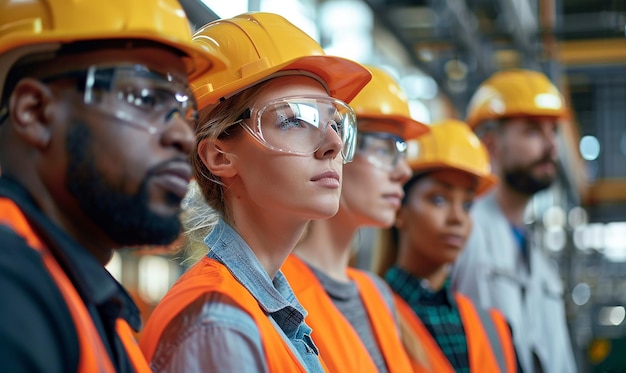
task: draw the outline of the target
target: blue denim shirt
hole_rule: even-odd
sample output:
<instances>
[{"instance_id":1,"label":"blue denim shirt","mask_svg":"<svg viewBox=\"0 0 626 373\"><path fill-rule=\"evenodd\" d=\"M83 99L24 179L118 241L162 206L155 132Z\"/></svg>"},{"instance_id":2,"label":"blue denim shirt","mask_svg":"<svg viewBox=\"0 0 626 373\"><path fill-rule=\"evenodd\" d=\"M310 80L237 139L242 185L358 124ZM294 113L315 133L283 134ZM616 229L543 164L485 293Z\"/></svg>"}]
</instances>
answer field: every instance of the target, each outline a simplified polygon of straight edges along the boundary
<instances>
[{"instance_id":1,"label":"blue denim shirt","mask_svg":"<svg viewBox=\"0 0 626 373\"><path fill-rule=\"evenodd\" d=\"M160 341L153 360L152 367L155 372L268 372L260 333L253 319L221 294L210 294L184 310L177 318L179 322L172 323L168 328L178 328L176 333L164 333L164 339ZM233 275L253 296L308 372L324 372L318 358L318 351L310 337L311 328L304 323L306 312L299 303L282 273L278 272L273 280L269 276L250 248L236 231L220 218L217 225L205 239L205 243L210 249L208 256L224 264ZM168 338L169 334L177 337Z\"/></svg>"}]
</instances>

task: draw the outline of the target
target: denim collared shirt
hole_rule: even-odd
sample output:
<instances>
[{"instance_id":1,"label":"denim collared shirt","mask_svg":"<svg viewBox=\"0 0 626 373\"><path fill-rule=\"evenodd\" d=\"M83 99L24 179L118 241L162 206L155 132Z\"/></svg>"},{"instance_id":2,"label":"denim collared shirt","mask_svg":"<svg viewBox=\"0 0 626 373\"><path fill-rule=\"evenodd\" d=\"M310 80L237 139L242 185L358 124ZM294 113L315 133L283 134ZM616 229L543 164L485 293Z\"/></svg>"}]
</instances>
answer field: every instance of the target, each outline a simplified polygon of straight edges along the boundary
<instances>
[{"instance_id":1,"label":"denim collared shirt","mask_svg":"<svg viewBox=\"0 0 626 373\"><path fill-rule=\"evenodd\" d=\"M191 304L169 325L155 353L152 363L153 370L157 372L268 372L267 364L264 353L261 335L253 319L227 296L213 292ZM210 249L208 256L224 264L232 274L253 296L308 372L324 372L318 358L318 351L310 337L311 328L304 323L306 312L297 300L291 288L280 270L272 280L252 251L238 233L220 218L217 225L205 239L205 243Z\"/></svg>"}]
</instances>

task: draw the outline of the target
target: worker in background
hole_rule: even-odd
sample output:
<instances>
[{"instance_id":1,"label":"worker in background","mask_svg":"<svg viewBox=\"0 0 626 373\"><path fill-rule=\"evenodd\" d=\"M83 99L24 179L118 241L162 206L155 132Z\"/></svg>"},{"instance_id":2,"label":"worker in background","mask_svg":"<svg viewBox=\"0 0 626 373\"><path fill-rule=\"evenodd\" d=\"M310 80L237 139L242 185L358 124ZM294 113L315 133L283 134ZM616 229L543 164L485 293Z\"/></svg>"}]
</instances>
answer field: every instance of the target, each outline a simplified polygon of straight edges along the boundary
<instances>
[{"instance_id":1,"label":"worker in background","mask_svg":"<svg viewBox=\"0 0 626 373\"><path fill-rule=\"evenodd\" d=\"M326 56L319 44L282 17L269 13L248 13L229 19L215 21L198 30L194 37L195 42L231 62L224 72L194 83L201 113L192 160L195 178L206 201L206 220L219 213L219 219L204 241L205 256L182 276L153 312L141 339L141 346L155 372L321 372L325 369L311 337L311 329L305 322L306 311L297 300L280 269L307 225L313 219L325 219L335 214L339 207L343 164L353 158L356 130L356 115L347 104L371 78L370 72L359 64L343 58Z\"/></svg>"},{"instance_id":2,"label":"worker in background","mask_svg":"<svg viewBox=\"0 0 626 373\"><path fill-rule=\"evenodd\" d=\"M350 104L357 114L358 132L354 160L344 166L340 209L334 217L311 222L293 253L283 265L282 270L299 300L308 312L306 321L313 329L312 337L331 372L409 372L411 368L409 359L404 353L398 328L395 321L395 311L391 291L381 278L374 274L348 267L353 248L352 244L359 228L367 226L388 228L392 225L403 195L402 186L410 177L411 171L405 159L406 141L427 132L429 127L412 119L405 93L394 79L382 69L372 66L366 66L372 73L372 79Z\"/></svg>"},{"instance_id":3,"label":"worker in background","mask_svg":"<svg viewBox=\"0 0 626 373\"><path fill-rule=\"evenodd\" d=\"M0 2L0 183L0 287L3 299L0 303L0 370L7 372L146 372L150 371L131 333L141 327L140 315L129 295L104 267L116 249L133 245L168 244L180 234L179 208L192 173L187 157L193 146L195 104L187 80L224 66L223 62L191 42L191 29L177 0L51 1L7 1Z\"/></svg>"},{"instance_id":4,"label":"worker in background","mask_svg":"<svg viewBox=\"0 0 626 373\"><path fill-rule=\"evenodd\" d=\"M495 310L486 311L476 306L466 297L452 290L450 284L450 267L458 257L472 229L472 221L469 211L474 199L494 185L495 179L491 173L487 151L465 123L455 120L447 120L432 125L430 133L409 144L408 159L414 174L404 186L405 194L393 230L380 240L382 244L378 249L375 264L396 295L396 299L406 347L411 355L415 355L413 347L418 340L426 351L429 364L434 372L515 372L517 368L515 354L509 328L503 316Z\"/></svg>"},{"instance_id":5,"label":"worker in background","mask_svg":"<svg viewBox=\"0 0 626 373\"><path fill-rule=\"evenodd\" d=\"M566 117L567 109L559 92L543 73L526 70L510 70L496 73L480 86L470 101L467 112L467 122L477 133L489 151L494 172L501 181L494 190L476 203L472 210L475 226L464 253L457 262L453 274L453 287L465 294L482 307L495 307L503 312L512 328L516 347L523 370L527 373L545 372L554 373L577 372L566 321L563 297L563 286L557 269L530 237L523 220L524 212L535 194L550 187L556 178L558 157L557 138L559 123Z\"/></svg>"}]
</instances>

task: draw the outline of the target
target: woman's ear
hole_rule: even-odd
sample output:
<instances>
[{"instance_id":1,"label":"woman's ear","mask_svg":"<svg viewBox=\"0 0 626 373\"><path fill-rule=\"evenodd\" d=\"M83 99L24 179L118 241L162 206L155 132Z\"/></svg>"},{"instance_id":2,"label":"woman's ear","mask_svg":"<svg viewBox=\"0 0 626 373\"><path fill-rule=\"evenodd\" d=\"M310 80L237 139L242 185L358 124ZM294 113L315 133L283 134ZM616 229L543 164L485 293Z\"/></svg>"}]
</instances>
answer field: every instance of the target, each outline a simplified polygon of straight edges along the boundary
<instances>
[{"instance_id":1,"label":"woman's ear","mask_svg":"<svg viewBox=\"0 0 626 373\"><path fill-rule=\"evenodd\" d=\"M234 177L237 173L234 160L235 155L227 152L223 150L224 143L220 140L206 139L199 142L197 152L202 161L209 171L216 176L223 178Z\"/></svg>"},{"instance_id":2,"label":"woman's ear","mask_svg":"<svg viewBox=\"0 0 626 373\"><path fill-rule=\"evenodd\" d=\"M50 109L50 104L52 100L52 93L46 85L32 78L24 78L18 82L12 93L9 103L9 113L13 127L17 134L27 142L37 147L46 147L51 139L53 129L51 123L52 116Z\"/></svg>"}]
</instances>

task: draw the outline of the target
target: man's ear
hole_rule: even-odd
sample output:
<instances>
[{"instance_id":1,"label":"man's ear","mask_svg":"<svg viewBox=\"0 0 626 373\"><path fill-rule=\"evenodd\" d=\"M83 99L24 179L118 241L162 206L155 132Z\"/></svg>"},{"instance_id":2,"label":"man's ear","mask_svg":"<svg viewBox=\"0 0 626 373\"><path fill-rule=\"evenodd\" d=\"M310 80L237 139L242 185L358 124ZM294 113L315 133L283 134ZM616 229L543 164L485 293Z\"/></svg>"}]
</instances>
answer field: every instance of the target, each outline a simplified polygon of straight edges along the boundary
<instances>
[{"instance_id":1,"label":"man's ear","mask_svg":"<svg viewBox=\"0 0 626 373\"><path fill-rule=\"evenodd\" d=\"M199 156L204 164L211 173L221 178L226 178L235 176L237 174L237 170L233 161L235 156L231 153L226 152L223 148L223 142L219 140L210 139L206 139L199 142L197 151Z\"/></svg>"},{"instance_id":2,"label":"man's ear","mask_svg":"<svg viewBox=\"0 0 626 373\"><path fill-rule=\"evenodd\" d=\"M17 134L27 142L38 147L46 147L52 136L51 115L48 107L52 98L52 93L46 85L32 78L24 78L18 82L13 91L9 103L9 114L11 118L12 125Z\"/></svg>"}]
</instances>

